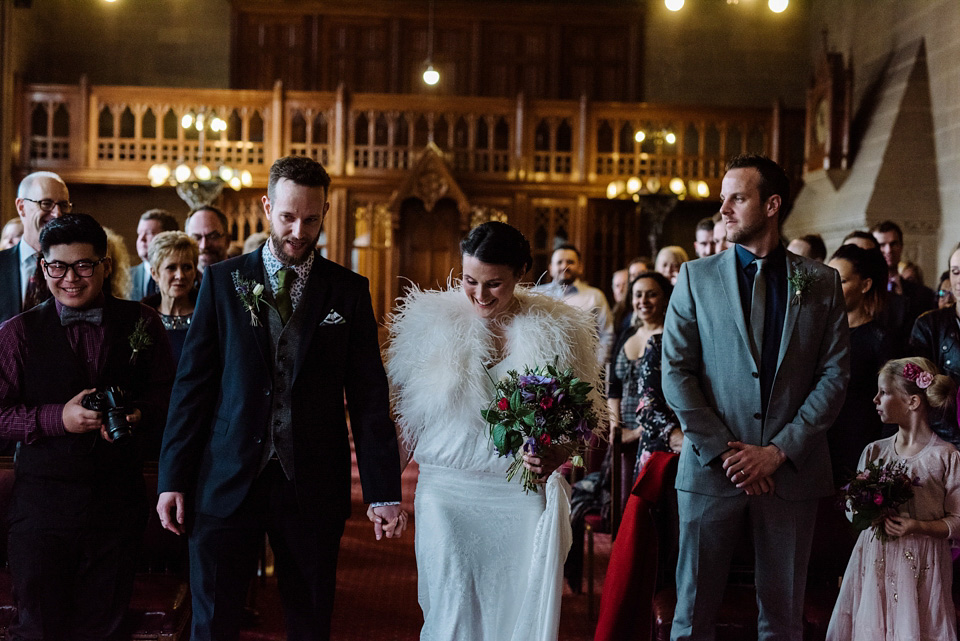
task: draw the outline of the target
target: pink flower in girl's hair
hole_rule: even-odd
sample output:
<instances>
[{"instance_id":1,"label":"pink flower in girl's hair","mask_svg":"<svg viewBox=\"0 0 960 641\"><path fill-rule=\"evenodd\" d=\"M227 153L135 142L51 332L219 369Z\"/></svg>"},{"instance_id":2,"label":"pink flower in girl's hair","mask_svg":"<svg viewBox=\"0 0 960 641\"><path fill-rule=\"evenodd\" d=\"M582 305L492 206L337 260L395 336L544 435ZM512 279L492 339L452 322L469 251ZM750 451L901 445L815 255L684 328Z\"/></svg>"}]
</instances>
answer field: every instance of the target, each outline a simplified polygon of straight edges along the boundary
<instances>
[{"instance_id":1,"label":"pink flower in girl's hair","mask_svg":"<svg viewBox=\"0 0 960 641\"><path fill-rule=\"evenodd\" d=\"M921 389L926 389L932 384L934 376L928 372L924 371L917 375L916 382L917 386Z\"/></svg>"},{"instance_id":2,"label":"pink flower in girl's hair","mask_svg":"<svg viewBox=\"0 0 960 641\"><path fill-rule=\"evenodd\" d=\"M874 494L873 502L877 505L882 505L884 499L882 494L878 492Z\"/></svg>"}]
</instances>

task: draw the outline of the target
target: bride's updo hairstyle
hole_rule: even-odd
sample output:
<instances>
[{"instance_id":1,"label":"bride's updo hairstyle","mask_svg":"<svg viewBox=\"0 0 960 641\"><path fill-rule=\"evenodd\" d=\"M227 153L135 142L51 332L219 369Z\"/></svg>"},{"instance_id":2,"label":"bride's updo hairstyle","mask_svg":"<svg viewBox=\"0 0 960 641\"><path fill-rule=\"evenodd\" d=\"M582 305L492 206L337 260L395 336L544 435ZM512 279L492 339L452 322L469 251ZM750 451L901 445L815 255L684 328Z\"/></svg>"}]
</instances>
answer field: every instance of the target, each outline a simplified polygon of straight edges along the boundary
<instances>
[{"instance_id":1,"label":"bride's updo hairstyle","mask_svg":"<svg viewBox=\"0 0 960 641\"><path fill-rule=\"evenodd\" d=\"M956 393L956 385L950 377L939 373L937 368L930 360L920 357L910 357L888 361L880 370L880 375L885 376L896 382L900 389L909 395L917 395L925 399L930 407L941 409L947 406L953 399Z\"/></svg>"},{"instance_id":2,"label":"bride's updo hairstyle","mask_svg":"<svg viewBox=\"0 0 960 641\"><path fill-rule=\"evenodd\" d=\"M529 242L520 231L508 224L497 221L490 221L476 227L461 241L460 246L461 255L469 255L484 263L495 265L504 265L510 267L519 280L532 266L532 256Z\"/></svg>"}]
</instances>

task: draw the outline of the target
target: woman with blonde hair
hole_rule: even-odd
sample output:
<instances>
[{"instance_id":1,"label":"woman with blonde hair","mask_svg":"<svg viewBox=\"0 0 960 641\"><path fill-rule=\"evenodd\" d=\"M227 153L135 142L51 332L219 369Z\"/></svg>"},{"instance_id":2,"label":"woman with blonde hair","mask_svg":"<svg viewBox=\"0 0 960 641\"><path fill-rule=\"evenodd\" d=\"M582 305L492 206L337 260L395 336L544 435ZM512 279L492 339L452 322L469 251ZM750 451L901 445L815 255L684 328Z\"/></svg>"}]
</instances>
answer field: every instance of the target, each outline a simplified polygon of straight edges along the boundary
<instances>
[{"instance_id":1,"label":"woman with blonde hair","mask_svg":"<svg viewBox=\"0 0 960 641\"><path fill-rule=\"evenodd\" d=\"M104 293L118 298L129 299L132 288L132 282L129 274L130 258L123 237L111 229L104 227L107 238L107 256L111 258L112 266L111 273L104 282Z\"/></svg>"},{"instance_id":2,"label":"woman with blonde hair","mask_svg":"<svg viewBox=\"0 0 960 641\"><path fill-rule=\"evenodd\" d=\"M679 273L681 265L689 260L688 253L680 246L673 245L662 248L657 255L655 262L655 271L663 275L669 280L671 285L675 285L677 277Z\"/></svg>"},{"instance_id":3,"label":"woman with blonde hair","mask_svg":"<svg viewBox=\"0 0 960 641\"><path fill-rule=\"evenodd\" d=\"M158 234L151 240L148 251L148 261L153 279L158 285L159 293L143 300L144 304L156 309L167 332L175 362L179 361L187 331L191 323L197 296L196 280L199 251L198 243L188 234L178 231L170 231Z\"/></svg>"}]
</instances>

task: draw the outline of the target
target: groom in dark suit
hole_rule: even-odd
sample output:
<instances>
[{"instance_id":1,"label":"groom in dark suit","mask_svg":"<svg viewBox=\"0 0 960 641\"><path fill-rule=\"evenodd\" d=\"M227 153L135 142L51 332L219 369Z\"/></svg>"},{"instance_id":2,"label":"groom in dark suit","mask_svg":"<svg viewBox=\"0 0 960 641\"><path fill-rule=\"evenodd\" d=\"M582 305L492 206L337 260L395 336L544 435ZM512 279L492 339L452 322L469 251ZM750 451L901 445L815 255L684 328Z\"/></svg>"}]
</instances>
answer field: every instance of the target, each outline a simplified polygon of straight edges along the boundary
<instances>
[{"instance_id":1,"label":"groom in dark suit","mask_svg":"<svg viewBox=\"0 0 960 641\"><path fill-rule=\"evenodd\" d=\"M677 572L678 601L671 631L673 641L715 639L715 622L736 542L751 533L754 546L756 586L760 609L759 640L800 640L805 584L818 499L834 492L826 435L842 404L849 375L849 339L844 299L836 270L786 251L780 241L779 226L789 198L789 183L782 169L767 157L748 155L732 159L721 184L721 212L732 250L683 264L666 315L663 339L663 387L665 398L680 419L685 437L677 472L680 542Z\"/></svg>"},{"instance_id":2,"label":"groom in dark suit","mask_svg":"<svg viewBox=\"0 0 960 641\"><path fill-rule=\"evenodd\" d=\"M259 544L266 531L275 554L279 587L290 640L329 639L339 541L350 510L351 458L344 409L345 392L365 502L372 503L376 530L392 537L402 530L399 456L394 427L389 415L388 387L378 348L377 329L366 279L321 257L315 248L328 206L329 176L320 164L306 157L286 157L273 164L263 205L271 230L270 241L256 252L210 266L205 272L172 395L160 463L158 512L166 529L189 533L194 641L237 638L248 584L254 572Z\"/></svg>"}]
</instances>

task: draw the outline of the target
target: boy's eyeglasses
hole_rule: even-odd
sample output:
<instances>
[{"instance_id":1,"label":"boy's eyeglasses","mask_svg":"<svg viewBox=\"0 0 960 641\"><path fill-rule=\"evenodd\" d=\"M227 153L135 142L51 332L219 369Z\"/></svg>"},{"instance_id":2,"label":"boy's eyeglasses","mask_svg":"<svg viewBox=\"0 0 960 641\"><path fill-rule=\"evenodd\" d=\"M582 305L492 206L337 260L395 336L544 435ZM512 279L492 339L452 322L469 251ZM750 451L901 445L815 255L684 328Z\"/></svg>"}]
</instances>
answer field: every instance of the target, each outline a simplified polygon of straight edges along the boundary
<instances>
[{"instance_id":1,"label":"boy's eyeglasses","mask_svg":"<svg viewBox=\"0 0 960 641\"><path fill-rule=\"evenodd\" d=\"M44 259L42 262L45 272L49 277L57 279L65 277L68 270L72 269L78 277L88 277L92 276L97 266L104 262L107 258L105 257L95 261L81 260L70 264L59 261L48 262Z\"/></svg>"}]
</instances>

